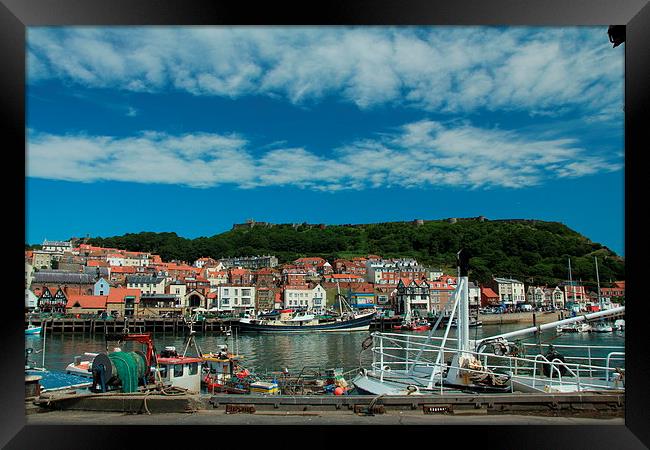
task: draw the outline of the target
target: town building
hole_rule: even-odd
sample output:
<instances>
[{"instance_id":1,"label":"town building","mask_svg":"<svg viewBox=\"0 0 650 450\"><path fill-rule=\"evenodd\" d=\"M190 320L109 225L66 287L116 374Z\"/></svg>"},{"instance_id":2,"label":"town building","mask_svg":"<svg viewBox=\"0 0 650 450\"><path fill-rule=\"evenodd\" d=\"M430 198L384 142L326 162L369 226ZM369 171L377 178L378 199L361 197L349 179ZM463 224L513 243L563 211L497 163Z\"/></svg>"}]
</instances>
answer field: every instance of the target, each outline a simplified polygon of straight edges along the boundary
<instances>
[{"instance_id":1,"label":"town building","mask_svg":"<svg viewBox=\"0 0 650 450\"><path fill-rule=\"evenodd\" d=\"M433 281L429 282L428 281L430 301L430 312L438 313L445 309L452 298L456 288L455 284L450 284L442 280ZM470 311L472 311L471 304L470 302Z\"/></svg>"},{"instance_id":2,"label":"town building","mask_svg":"<svg viewBox=\"0 0 650 450\"><path fill-rule=\"evenodd\" d=\"M395 299L396 303L396 313L406 315L418 315L424 317L433 310L432 307L428 282L425 280L418 281L410 279L399 279L397 286L397 291Z\"/></svg>"},{"instance_id":3,"label":"town building","mask_svg":"<svg viewBox=\"0 0 650 450\"><path fill-rule=\"evenodd\" d=\"M38 307L38 297L31 289L27 288L25 288L25 309L28 311L32 311Z\"/></svg>"},{"instance_id":4,"label":"town building","mask_svg":"<svg viewBox=\"0 0 650 450\"><path fill-rule=\"evenodd\" d=\"M64 313L66 308L68 297L64 290L59 287L52 287L44 286L43 288L39 288L41 293L37 301L38 309L43 312L60 313ZM69 295L75 295L75 293Z\"/></svg>"},{"instance_id":5,"label":"town building","mask_svg":"<svg viewBox=\"0 0 650 450\"><path fill-rule=\"evenodd\" d=\"M515 279L495 277L489 284L499 297L499 302L504 305L513 307L526 301L525 295L524 284L520 281Z\"/></svg>"},{"instance_id":6,"label":"town building","mask_svg":"<svg viewBox=\"0 0 650 450\"><path fill-rule=\"evenodd\" d=\"M138 310L138 314L144 316L154 316L165 315L180 316L183 312L182 300L173 294L141 294Z\"/></svg>"},{"instance_id":7,"label":"town building","mask_svg":"<svg viewBox=\"0 0 650 450\"><path fill-rule=\"evenodd\" d=\"M214 259L209 257L201 257L196 260L193 264L193 266L198 268L211 267L215 267L220 263Z\"/></svg>"},{"instance_id":8,"label":"town building","mask_svg":"<svg viewBox=\"0 0 650 450\"><path fill-rule=\"evenodd\" d=\"M245 285L249 285L253 283L253 273L250 269L242 268L229 268L228 273L229 283L232 284Z\"/></svg>"},{"instance_id":9,"label":"town building","mask_svg":"<svg viewBox=\"0 0 650 450\"><path fill-rule=\"evenodd\" d=\"M535 286L529 285L526 291L526 302L534 306L538 307L546 305L548 301L546 297L545 290L546 288L543 286Z\"/></svg>"},{"instance_id":10,"label":"town building","mask_svg":"<svg viewBox=\"0 0 650 450\"><path fill-rule=\"evenodd\" d=\"M498 294L494 292L493 288L487 287L481 287L481 307L492 307L500 305L500 299Z\"/></svg>"},{"instance_id":11,"label":"town building","mask_svg":"<svg viewBox=\"0 0 650 450\"><path fill-rule=\"evenodd\" d=\"M307 285L299 286L286 286L284 290L284 308L294 308L318 311L324 311L326 304L326 290L319 284L315 285L317 286L311 287Z\"/></svg>"},{"instance_id":12,"label":"town building","mask_svg":"<svg viewBox=\"0 0 650 450\"><path fill-rule=\"evenodd\" d=\"M353 260L337 259L334 261L333 272L340 274L350 274L362 276L364 279L367 273L366 262L369 260L365 258L354 258Z\"/></svg>"},{"instance_id":13,"label":"town building","mask_svg":"<svg viewBox=\"0 0 650 450\"><path fill-rule=\"evenodd\" d=\"M585 310L588 302L588 297L584 286L580 285L576 281L572 282L567 282L563 283L561 287L563 291L564 296L565 304L578 305L581 309Z\"/></svg>"},{"instance_id":14,"label":"town building","mask_svg":"<svg viewBox=\"0 0 650 450\"><path fill-rule=\"evenodd\" d=\"M126 277L127 288L140 290L141 294L165 294L165 278L161 277L145 276L135 275Z\"/></svg>"},{"instance_id":15,"label":"town building","mask_svg":"<svg viewBox=\"0 0 650 450\"><path fill-rule=\"evenodd\" d=\"M277 286L281 278L279 274L276 270L269 268L262 268L254 272L254 278L256 286L261 287L261 286L268 287L272 287Z\"/></svg>"},{"instance_id":16,"label":"town building","mask_svg":"<svg viewBox=\"0 0 650 450\"><path fill-rule=\"evenodd\" d=\"M334 273L325 276L323 280L327 283L362 283L366 282L365 277L358 275L345 273L335 274Z\"/></svg>"},{"instance_id":17,"label":"town building","mask_svg":"<svg viewBox=\"0 0 650 450\"><path fill-rule=\"evenodd\" d=\"M306 284L307 273L302 269L292 265L285 265L282 269L282 285L301 285Z\"/></svg>"},{"instance_id":18,"label":"town building","mask_svg":"<svg viewBox=\"0 0 650 450\"><path fill-rule=\"evenodd\" d=\"M42 244L42 251L53 253L62 253L71 251L73 247L71 241L52 241L44 240Z\"/></svg>"},{"instance_id":19,"label":"town building","mask_svg":"<svg viewBox=\"0 0 650 450\"><path fill-rule=\"evenodd\" d=\"M481 305L481 292L480 288L478 284L470 281L468 284L469 310L470 316L474 317L478 317L478 311Z\"/></svg>"},{"instance_id":20,"label":"town building","mask_svg":"<svg viewBox=\"0 0 650 450\"><path fill-rule=\"evenodd\" d=\"M94 284L93 291L93 295L100 296L109 295L111 287L109 283L103 278L99 278L99 280Z\"/></svg>"},{"instance_id":21,"label":"town building","mask_svg":"<svg viewBox=\"0 0 650 450\"><path fill-rule=\"evenodd\" d=\"M256 289L256 309L259 311L268 311L273 310L276 306L276 300L277 296L282 294L282 289L278 287L269 287L263 286L261 287L257 286ZM279 304L278 307L282 307Z\"/></svg>"},{"instance_id":22,"label":"town building","mask_svg":"<svg viewBox=\"0 0 650 450\"><path fill-rule=\"evenodd\" d=\"M66 313L73 314L88 314L97 315L106 312L107 302L107 296L85 295L71 294L68 298L66 305Z\"/></svg>"},{"instance_id":23,"label":"town building","mask_svg":"<svg viewBox=\"0 0 650 450\"><path fill-rule=\"evenodd\" d=\"M377 284L397 284L399 280L404 278L412 280L419 280L426 279L428 273L426 269L418 264L415 259L397 259L393 260L366 260L366 277L367 281Z\"/></svg>"},{"instance_id":24,"label":"town building","mask_svg":"<svg viewBox=\"0 0 650 450\"><path fill-rule=\"evenodd\" d=\"M32 254L32 267L39 269L52 269L52 254L48 252L42 251L34 250Z\"/></svg>"},{"instance_id":25,"label":"town building","mask_svg":"<svg viewBox=\"0 0 650 450\"><path fill-rule=\"evenodd\" d=\"M208 309L207 293L210 291L202 291L193 288L189 289L184 298L184 302L183 303L184 307L191 311L196 308L202 307L203 308Z\"/></svg>"},{"instance_id":26,"label":"town building","mask_svg":"<svg viewBox=\"0 0 650 450\"><path fill-rule=\"evenodd\" d=\"M601 296L608 298L613 302L620 303L625 297L625 281L615 281L611 287L601 287Z\"/></svg>"},{"instance_id":27,"label":"town building","mask_svg":"<svg viewBox=\"0 0 650 450\"><path fill-rule=\"evenodd\" d=\"M217 293L217 307L220 311L245 312L254 310L255 308L256 288L251 285L247 286L241 285L228 284L224 285L219 285Z\"/></svg>"},{"instance_id":28,"label":"town building","mask_svg":"<svg viewBox=\"0 0 650 450\"><path fill-rule=\"evenodd\" d=\"M250 269L259 269L264 267L268 267L272 268L278 266L278 261L277 257L269 255L265 255L263 256L245 256L229 258L223 258L219 261L224 265L225 268L240 267Z\"/></svg>"},{"instance_id":29,"label":"town building","mask_svg":"<svg viewBox=\"0 0 650 450\"><path fill-rule=\"evenodd\" d=\"M187 287L184 282L177 280L173 280L166 288L166 293L175 296L178 304L182 303L187 293Z\"/></svg>"},{"instance_id":30,"label":"town building","mask_svg":"<svg viewBox=\"0 0 650 450\"><path fill-rule=\"evenodd\" d=\"M32 282L32 289L38 289L42 291L44 287L58 289L60 286L66 294L92 295L95 282L94 276L83 273L72 273L64 271L54 270L42 270L35 273Z\"/></svg>"}]
</instances>

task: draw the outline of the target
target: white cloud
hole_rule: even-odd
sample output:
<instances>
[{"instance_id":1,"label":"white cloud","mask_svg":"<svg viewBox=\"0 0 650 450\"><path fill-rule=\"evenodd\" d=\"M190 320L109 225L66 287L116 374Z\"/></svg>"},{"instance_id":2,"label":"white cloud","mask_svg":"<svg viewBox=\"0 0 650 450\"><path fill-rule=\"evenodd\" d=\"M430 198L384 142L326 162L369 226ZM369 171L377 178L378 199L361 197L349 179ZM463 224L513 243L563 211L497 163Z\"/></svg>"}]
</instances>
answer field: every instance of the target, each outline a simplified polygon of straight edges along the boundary
<instances>
[{"instance_id":1,"label":"white cloud","mask_svg":"<svg viewBox=\"0 0 650 450\"><path fill-rule=\"evenodd\" d=\"M325 154L318 154L305 148L276 147L267 145L252 150L246 139L236 134L195 133L179 135L148 131L133 137L70 135L58 136L29 130L27 176L31 177L86 182L106 180L134 182L177 184L200 188L219 186L226 184L246 188L270 186L288 186L325 191L356 190L384 187L420 188L453 186L472 189L497 187L520 188L537 185L557 178L578 177L619 170L623 167L622 155L618 153L609 157L586 152L574 138L550 138L495 128L480 128L467 123L445 123L424 120L406 124L392 133L385 133L348 143Z\"/></svg>"},{"instance_id":2,"label":"white cloud","mask_svg":"<svg viewBox=\"0 0 650 450\"><path fill-rule=\"evenodd\" d=\"M92 28L71 27L62 29L30 28L28 32L29 83L48 78L59 78L89 86L152 92L175 89L198 95L224 96L234 98L246 95L265 95L283 98L297 104L313 102L331 94L364 108L384 104L406 105L431 111L466 112L481 108L492 110L529 110L539 114L577 109L593 114L623 103L624 60L622 51L611 49L604 27L541 28L447 27L208 27Z\"/></svg>"}]
</instances>

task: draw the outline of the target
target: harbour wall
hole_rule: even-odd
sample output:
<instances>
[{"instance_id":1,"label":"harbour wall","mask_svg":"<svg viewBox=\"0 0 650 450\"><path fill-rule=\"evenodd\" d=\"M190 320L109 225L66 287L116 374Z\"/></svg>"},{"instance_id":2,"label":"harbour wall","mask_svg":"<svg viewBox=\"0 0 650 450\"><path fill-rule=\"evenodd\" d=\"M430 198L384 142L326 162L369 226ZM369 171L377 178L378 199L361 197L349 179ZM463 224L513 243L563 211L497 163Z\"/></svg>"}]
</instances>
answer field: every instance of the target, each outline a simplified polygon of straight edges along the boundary
<instances>
[{"instance_id":1,"label":"harbour wall","mask_svg":"<svg viewBox=\"0 0 650 450\"><path fill-rule=\"evenodd\" d=\"M523 312L521 313L487 314L479 314L479 320L483 322L484 325L518 324L526 324L530 325L537 324L543 324L567 318L567 316L562 317L560 313L556 312L544 313Z\"/></svg>"}]
</instances>

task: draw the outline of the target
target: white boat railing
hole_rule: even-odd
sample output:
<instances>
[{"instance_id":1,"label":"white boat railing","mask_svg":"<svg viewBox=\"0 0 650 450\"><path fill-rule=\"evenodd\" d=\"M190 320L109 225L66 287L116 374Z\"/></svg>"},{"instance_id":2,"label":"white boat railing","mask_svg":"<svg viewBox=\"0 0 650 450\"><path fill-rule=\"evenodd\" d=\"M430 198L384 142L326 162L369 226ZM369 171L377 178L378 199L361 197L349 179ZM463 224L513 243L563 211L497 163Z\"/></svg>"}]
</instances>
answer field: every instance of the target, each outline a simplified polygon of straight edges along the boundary
<instances>
[{"instance_id":1,"label":"white boat railing","mask_svg":"<svg viewBox=\"0 0 650 450\"><path fill-rule=\"evenodd\" d=\"M624 352L611 351L604 357L593 356L589 347L569 345L552 345L556 350L569 349L589 350L587 356L564 355L565 361L555 358L550 361L542 354L516 356L472 351L466 352L482 362L484 367L497 374L508 374L515 380L527 380L535 387L542 383L551 389L560 386L577 386L579 390L597 389L601 390L605 387L617 387L617 382L611 378L612 373L620 373L620 367L610 367L613 361L624 361ZM373 333L372 360L372 370L381 380L388 379L429 389L433 388L434 381L438 379L442 382L443 371L452 367L448 361L448 356L457 353L458 349L450 343L448 348L431 341L445 341L439 337L424 337L392 333ZM592 346L602 351L618 348L613 346ZM466 372L484 373L484 371L465 368L459 368ZM595 372L604 383L596 383L592 381ZM550 369L549 376L544 375L542 368L546 366ZM539 347L539 344L526 344L527 347ZM415 352L418 360L410 359ZM447 338L447 343L457 339ZM562 368L566 370L566 374L562 376ZM444 358L438 359L439 354L443 354Z\"/></svg>"}]
</instances>

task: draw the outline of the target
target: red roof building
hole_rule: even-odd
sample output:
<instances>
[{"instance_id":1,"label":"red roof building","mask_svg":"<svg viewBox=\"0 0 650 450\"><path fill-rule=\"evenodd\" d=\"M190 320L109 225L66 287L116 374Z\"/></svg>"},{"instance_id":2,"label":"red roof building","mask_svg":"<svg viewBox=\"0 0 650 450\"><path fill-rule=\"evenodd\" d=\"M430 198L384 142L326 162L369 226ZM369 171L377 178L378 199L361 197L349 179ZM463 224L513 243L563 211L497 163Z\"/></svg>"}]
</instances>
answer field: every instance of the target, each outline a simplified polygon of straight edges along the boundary
<instances>
[{"instance_id":1,"label":"red roof building","mask_svg":"<svg viewBox=\"0 0 650 450\"><path fill-rule=\"evenodd\" d=\"M500 303L498 294L494 292L491 288L487 287L481 287L481 306L484 307L499 305Z\"/></svg>"}]
</instances>

